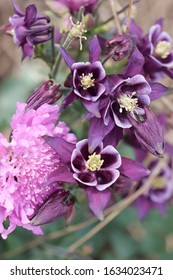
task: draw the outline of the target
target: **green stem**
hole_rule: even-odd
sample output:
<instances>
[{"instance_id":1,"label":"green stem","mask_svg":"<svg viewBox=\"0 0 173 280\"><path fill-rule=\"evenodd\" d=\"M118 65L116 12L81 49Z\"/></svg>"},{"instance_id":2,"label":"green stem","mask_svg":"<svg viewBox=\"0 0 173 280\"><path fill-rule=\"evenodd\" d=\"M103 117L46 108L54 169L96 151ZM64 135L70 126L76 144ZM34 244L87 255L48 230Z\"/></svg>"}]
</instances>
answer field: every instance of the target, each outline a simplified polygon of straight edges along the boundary
<instances>
[{"instance_id":1,"label":"green stem","mask_svg":"<svg viewBox=\"0 0 173 280\"><path fill-rule=\"evenodd\" d=\"M59 50L54 64L51 71L49 76L50 76L51 79L55 79L60 65L62 57L60 52ZM71 42L71 41L67 36L62 46L63 47L67 49L69 46Z\"/></svg>"}]
</instances>

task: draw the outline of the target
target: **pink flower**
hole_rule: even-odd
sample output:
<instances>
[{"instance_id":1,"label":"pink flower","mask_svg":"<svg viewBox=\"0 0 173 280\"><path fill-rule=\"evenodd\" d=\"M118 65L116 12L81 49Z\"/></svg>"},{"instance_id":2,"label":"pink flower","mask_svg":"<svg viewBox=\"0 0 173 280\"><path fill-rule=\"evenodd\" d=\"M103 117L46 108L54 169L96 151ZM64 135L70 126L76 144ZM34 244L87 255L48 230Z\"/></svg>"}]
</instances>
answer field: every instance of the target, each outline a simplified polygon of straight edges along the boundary
<instances>
[{"instance_id":1,"label":"pink flower","mask_svg":"<svg viewBox=\"0 0 173 280\"><path fill-rule=\"evenodd\" d=\"M61 188L56 182L49 185L43 186L51 172L56 171L61 163L60 156L47 144L43 138L44 135L61 137L69 142L76 142L76 138L73 134L69 133L69 129L64 122L60 122L56 127L55 124L59 115L59 107L55 105L43 104L37 110L32 109L26 110L27 103L18 103L16 112L12 119L11 125L12 133L11 142L8 142L0 133L0 232L3 238L6 238L8 234L12 232L17 226L21 226L32 231L36 234L42 234L42 229L38 226L33 226L30 222L35 212L52 194L54 192ZM3 223L9 217L9 226L6 230Z\"/></svg>"}]
</instances>

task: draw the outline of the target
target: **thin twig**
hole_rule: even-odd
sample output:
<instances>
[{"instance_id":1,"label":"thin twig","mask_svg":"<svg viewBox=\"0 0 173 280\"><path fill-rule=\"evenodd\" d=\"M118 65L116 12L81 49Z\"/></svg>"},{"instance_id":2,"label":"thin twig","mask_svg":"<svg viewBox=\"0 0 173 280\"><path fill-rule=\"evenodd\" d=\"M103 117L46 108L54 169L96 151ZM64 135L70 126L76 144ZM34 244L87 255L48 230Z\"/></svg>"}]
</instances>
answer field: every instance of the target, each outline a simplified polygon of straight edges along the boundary
<instances>
[{"instance_id":1,"label":"thin twig","mask_svg":"<svg viewBox=\"0 0 173 280\"><path fill-rule=\"evenodd\" d=\"M117 16L118 15L122 13L128 9L129 8L129 4L125 5L122 9L117 12ZM103 25L104 25L108 23L114 19L114 16L112 16L105 21L100 24ZM133 5L137 4L140 0L134 0L133 3Z\"/></svg>"},{"instance_id":2,"label":"thin twig","mask_svg":"<svg viewBox=\"0 0 173 280\"><path fill-rule=\"evenodd\" d=\"M112 213L106 217L104 221L96 225L94 228L81 238L68 247L67 251L70 253L74 252L75 250L87 241L102 229L110 222L120 213L128 206L133 202L141 195L150 189L151 185L152 182L155 178L160 172L164 166L168 159L167 158L165 159L160 159L158 163L155 167L150 175L141 188L134 193L123 200L116 205L112 207Z\"/></svg>"},{"instance_id":3,"label":"thin twig","mask_svg":"<svg viewBox=\"0 0 173 280\"><path fill-rule=\"evenodd\" d=\"M114 19L118 34L122 34L122 31L118 16L116 10L114 0L109 0L112 10Z\"/></svg>"},{"instance_id":4,"label":"thin twig","mask_svg":"<svg viewBox=\"0 0 173 280\"><path fill-rule=\"evenodd\" d=\"M91 218L85 222L80 223L75 225L70 226L62 230L53 232L49 234L42 236L39 237L33 240L32 240L25 245L17 248L15 248L4 253L0 254L0 259L8 259L13 257L19 254L23 253L32 249L48 240L52 240L57 239L70 233L75 232L79 230L83 229L89 226L98 220L94 217Z\"/></svg>"},{"instance_id":5,"label":"thin twig","mask_svg":"<svg viewBox=\"0 0 173 280\"><path fill-rule=\"evenodd\" d=\"M128 34L130 25L131 16L132 12L132 8L133 2L134 1L130 0L129 1L128 16L127 17L126 32L126 34Z\"/></svg>"}]
</instances>

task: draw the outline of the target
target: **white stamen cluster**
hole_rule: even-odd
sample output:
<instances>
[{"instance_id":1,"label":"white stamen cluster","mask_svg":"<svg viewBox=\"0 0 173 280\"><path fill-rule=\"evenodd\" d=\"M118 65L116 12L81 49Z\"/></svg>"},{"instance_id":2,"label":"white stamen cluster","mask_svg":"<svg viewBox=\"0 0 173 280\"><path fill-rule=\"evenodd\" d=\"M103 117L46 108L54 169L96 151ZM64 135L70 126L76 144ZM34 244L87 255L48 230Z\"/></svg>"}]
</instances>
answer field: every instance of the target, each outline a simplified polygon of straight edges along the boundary
<instances>
[{"instance_id":1,"label":"white stamen cluster","mask_svg":"<svg viewBox=\"0 0 173 280\"><path fill-rule=\"evenodd\" d=\"M93 79L93 75L94 74L90 73L87 75L86 76L83 72L81 76L80 75L80 80L82 88L85 90L87 90L89 88L94 86L94 83L95 79Z\"/></svg>"},{"instance_id":2,"label":"white stamen cluster","mask_svg":"<svg viewBox=\"0 0 173 280\"><path fill-rule=\"evenodd\" d=\"M120 106L119 112L122 113L124 108L127 112L133 112L138 106L138 98L133 98L133 96L137 93L135 92L131 93L133 94L123 94L117 99Z\"/></svg>"},{"instance_id":3,"label":"white stamen cluster","mask_svg":"<svg viewBox=\"0 0 173 280\"><path fill-rule=\"evenodd\" d=\"M87 161L86 164L86 168L91 171L93 172L97 170L101 170L100 169L104 162L104 160L101 160L101 155L97 155L95 152L93 154L89 156Z\"/></svg>"},{"instance_id":4,"label":"white stamen cluster","mask_svg":"<svg viewBox=\"0 0 173 280\"><path fill-rule=\"evenodd\" d=\"M173 49L173 47L171 43L167 41L163 40L164 41L159 41L156 46L155 49L155 55L163 59L166 59L169 55Z\"/></svg>"}]
</instances>

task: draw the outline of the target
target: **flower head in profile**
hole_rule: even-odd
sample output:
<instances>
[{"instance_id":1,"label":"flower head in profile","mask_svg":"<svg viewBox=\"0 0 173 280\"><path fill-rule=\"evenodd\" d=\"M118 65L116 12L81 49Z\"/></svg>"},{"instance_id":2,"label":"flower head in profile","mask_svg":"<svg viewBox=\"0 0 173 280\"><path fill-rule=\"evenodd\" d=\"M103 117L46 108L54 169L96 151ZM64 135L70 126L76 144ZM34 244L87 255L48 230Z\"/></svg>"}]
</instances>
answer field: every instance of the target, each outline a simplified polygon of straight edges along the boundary
<instances>
[{"instance_id":1,"label":"flower head in profile","mask_svg":"<svg viewBox=\"0 0 173 280\"><path fill-rule=\"evenodd\" d=\"M69 128L63 122L59 122L57 126L55 125L59 116L59 106L43 103L34 110L34 105L27 109L28 103L18 103L16 112L12 119L11 126L12 129L11 142L8 142L1 134L0 141L0 164L1 168L0 177L0 231L3 239L18 226L31 230L36 234L42 234L41 229L35 225L44 223L43 218L45 215L47 221L49 216L49 220L54 219L45 212L48 208L44 205L49 198L53 210L57 204L57 208L56 216L54 212L54 218L69 215L72 209L72 203L66 202L69 194L63 192L57 181L50 184L46 183L49 175L54 171L59 169L61 162L60 158L56 152L45 142L43 136L57 136L69 142L76 142L75 136L69 132ZM9 227L6 229L3 224L7 217L9 220ZM37 214L37 223L29 222ZM45 214L38 218L38 211ZM42 90L45 86L41 85Z\"/></svg>"},{"instance_id":2,"label":"flower head in profile","mask_svg":"<svg viewBox=\"0 0 173 280\"><path fill-rule=\"evenodd\" d=\"M15 14L9 18L10 25L8 27L6 31L6 33L10 32L13 36L14 43L18 46L22 48L22 59L26 59L24 58L27 57L31 58L32 55L34 51L35 45L45 42L51 39L51 27L49 23L50 22L50 18L49 17L45 15L37 14L37 9L35 5L34 4L27 6L25 12L23 12L14 0L13 1L13 3Z\"/></svg>"}]
</instances>

